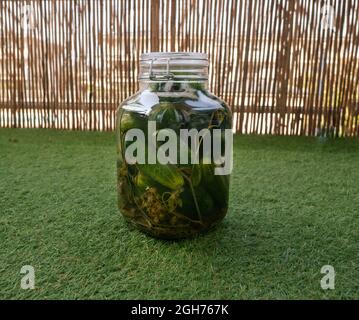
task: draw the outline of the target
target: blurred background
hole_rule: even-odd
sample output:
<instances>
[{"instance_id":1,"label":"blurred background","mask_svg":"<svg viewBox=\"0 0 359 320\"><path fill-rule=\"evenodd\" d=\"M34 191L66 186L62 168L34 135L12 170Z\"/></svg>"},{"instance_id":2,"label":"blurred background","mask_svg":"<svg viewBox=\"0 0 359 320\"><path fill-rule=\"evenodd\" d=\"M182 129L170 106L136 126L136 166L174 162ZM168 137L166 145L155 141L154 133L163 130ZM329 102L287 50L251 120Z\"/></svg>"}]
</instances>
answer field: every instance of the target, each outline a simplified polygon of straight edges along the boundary
<instances>
[{"instance_id":1,"label":"blurred background","mask_svg":"<svg viewBox=\"0 0 359 320\"><path fill-rule=\"evenodd\" d=\"M115 126L115 111L121 101L135 92L138 87L137 78L139 57L142 52L159 51L191 51L208 53L210 61L210 90L228 102L234 114L235 132L249 134L344 136L359 136L359 26L358 21L359 3L354 0L329 1L245 0L208 0L200 1L188 0L60 1L0 1L0 127L73 129L77 130L113 130Z\"/></svg>"}]
</instances>

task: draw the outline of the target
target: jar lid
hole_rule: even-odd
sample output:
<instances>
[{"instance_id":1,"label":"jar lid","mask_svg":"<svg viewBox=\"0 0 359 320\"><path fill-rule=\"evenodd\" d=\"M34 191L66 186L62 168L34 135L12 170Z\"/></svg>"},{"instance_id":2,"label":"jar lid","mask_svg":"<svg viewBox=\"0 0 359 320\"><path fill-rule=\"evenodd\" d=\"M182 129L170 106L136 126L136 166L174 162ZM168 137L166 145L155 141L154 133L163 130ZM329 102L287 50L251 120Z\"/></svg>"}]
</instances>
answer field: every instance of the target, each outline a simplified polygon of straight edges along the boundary
<instances>
[{"instance_id":1,"label":"jar lid","mask_svg":"<svg viewBox=\"0 0 359 320\"><path fill-rule=\"evenodd\" d=\"M194 52L148 52L150 53L145 53L141 54L140 59L140 61L157 60L159 61L168 59L173 60L208 60L208 56L206 53Z\"/></svg>"},{"instance_id":2,"label":"jar lid","mask_svg":"<svg viewBox=\"0 0 359 320\"><path fill-rule=\"evenodd\" d=\"M170 79L185 80L204 80L208 79L208 56L206 53L192 52L150 52L141 54L140 59L140 63L141 69L139 79L162 80Z\"/></svg>"}]
</instances>

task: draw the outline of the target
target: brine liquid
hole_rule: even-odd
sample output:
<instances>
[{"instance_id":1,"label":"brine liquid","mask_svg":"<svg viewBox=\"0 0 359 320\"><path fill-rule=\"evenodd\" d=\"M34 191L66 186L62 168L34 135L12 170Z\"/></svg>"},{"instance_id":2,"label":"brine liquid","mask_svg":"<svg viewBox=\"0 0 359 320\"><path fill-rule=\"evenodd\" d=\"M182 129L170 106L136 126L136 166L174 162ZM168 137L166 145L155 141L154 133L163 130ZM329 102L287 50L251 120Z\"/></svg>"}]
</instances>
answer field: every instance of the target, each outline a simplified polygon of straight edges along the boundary
<instances>
[{"instance_id":1,"label":"brine liquid","mask_svg":"<svg viewBox=\"0 0 359 320\"><path fill-rule=\"evenodd\" d=\"M126 219L138 227L154 236L167 239L190 237L208 229L224 218L228 208L229 176L218 176L214 174L215 164L203 164L203 154L198 150L200 160L198 164L128 164L125 160L124 153L128 144L124 138L127 131L132 128L142 129L146 136L148 120L155 121L158 129L170 128L178 134L180 129L224 129L231 126L231 119L227 108L198 91L196 100L185 97L168 97L156 99L151 93L145 92L146 98L137 97L134 101L127 101L118 112L117 144L118 148L117 170L118 174L118 196L119 208Z\"/></svg>"}]
</instances>

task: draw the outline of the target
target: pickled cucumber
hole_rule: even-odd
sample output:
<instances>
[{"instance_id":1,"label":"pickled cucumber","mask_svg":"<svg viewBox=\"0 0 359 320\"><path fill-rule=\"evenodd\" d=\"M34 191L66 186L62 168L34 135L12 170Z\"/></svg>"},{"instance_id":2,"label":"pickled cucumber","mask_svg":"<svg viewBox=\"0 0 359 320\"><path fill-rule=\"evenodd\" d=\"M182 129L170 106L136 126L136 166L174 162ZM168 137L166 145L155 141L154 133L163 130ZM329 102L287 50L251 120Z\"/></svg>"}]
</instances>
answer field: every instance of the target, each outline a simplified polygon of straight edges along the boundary
<instances>
[{"instance_id":1,"label":"pickled cucumber","mask_svg":"<svg viewBox=\"0 0 359 320\"><path fill-rule=\"evenodd\" d=\"M126 111L122 111L120 115L118 117L118 127L119 129L121 134L127 133L126 132L130 129L134 129L134 128L143 130L145 133L147 130L147 120L141 115L137 114L133 112Z\"/></svg>"},{"instance_id":2,"label":"pickled cucumber","mask_svg":"<svg viewBox=\"0 0 359 320\"><path fill-rule=\"evenodd\" d=\"M143 164L139 165L140 171L161 185L173 190L176 190L182 187L184 183L184 179L175 166L171 165L153 164Z\"/></svg>"},{"instance_id":3,"label":"pickled cucumber","mask_svg":"<svg viewBox=\"0 0 359 320\"><path fill-rule=\"evenodd\" d=\"M153 107L152 111L150 112L148 120L156 122L157 129L162 129L169 128L177 131L181 128L185 127L188 121L188 116L183 106L179 106L174 104L168 103L163 103Z\"/></svg>"},{"instance_id":4,"label":"pickled cucumber","mask_svg":"<svg viewBox=\"0 0 359 320\"><path fill-rule=\"evenodd\" d=\"M202 184L209 193L216 203L218 205L221 207L225 207L228 205L229 185L229 175L215 175L215 164L201 164L202 172Z\"/></svg>"}]
</instances>

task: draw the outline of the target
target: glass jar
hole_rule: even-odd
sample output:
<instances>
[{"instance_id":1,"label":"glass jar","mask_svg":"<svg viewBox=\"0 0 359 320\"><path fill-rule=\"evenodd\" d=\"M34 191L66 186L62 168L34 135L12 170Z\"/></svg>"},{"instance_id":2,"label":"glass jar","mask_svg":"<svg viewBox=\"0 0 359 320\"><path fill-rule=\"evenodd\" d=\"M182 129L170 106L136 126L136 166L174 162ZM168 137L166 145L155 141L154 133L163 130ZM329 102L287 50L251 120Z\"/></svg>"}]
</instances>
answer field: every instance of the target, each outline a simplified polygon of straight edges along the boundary
<instances>
[{"instance_id":1,"label":"glass jar","mask_svg":"<svg viewBox=\"0 0 359 320\"><path fill-rule=\"evenodd\" d=\"M228 208L230 167L232 147L232 120L231 113L225 102L208 92L208 62L207 55L202 53L144 53L140 57L139 91L122 103L117 111L117 155L118 199L119 208L126 220L155 237L170 239L191 237L214 226L225 217Z\"/></svg>"}]
</instances>

